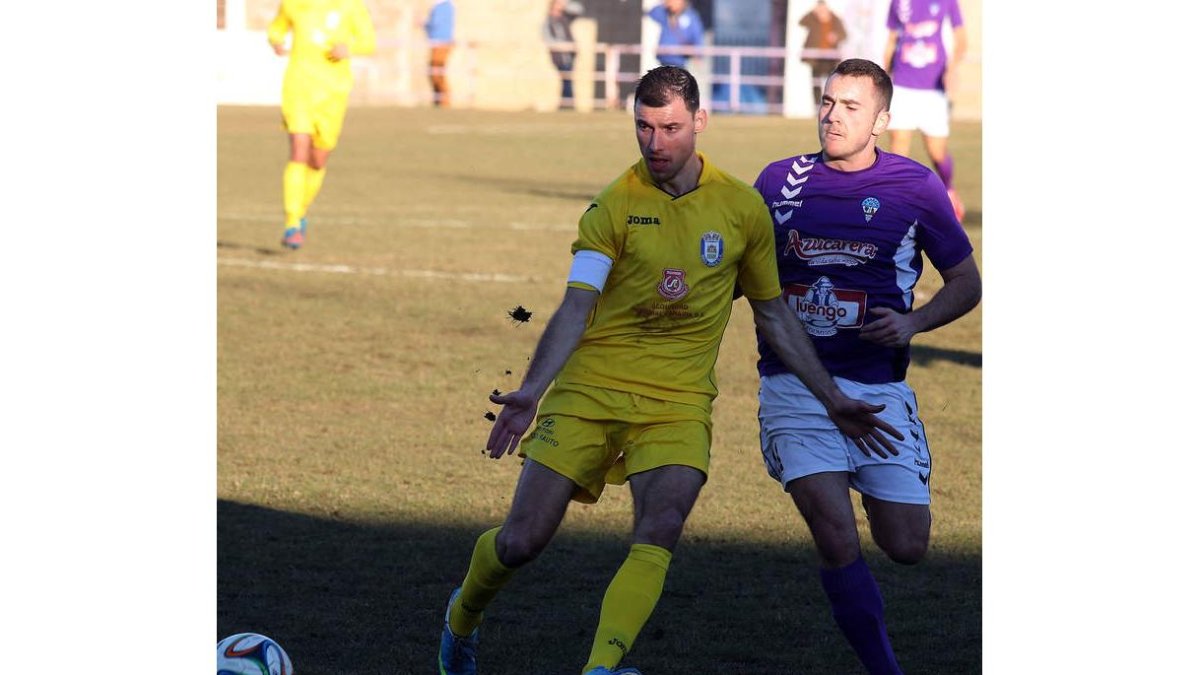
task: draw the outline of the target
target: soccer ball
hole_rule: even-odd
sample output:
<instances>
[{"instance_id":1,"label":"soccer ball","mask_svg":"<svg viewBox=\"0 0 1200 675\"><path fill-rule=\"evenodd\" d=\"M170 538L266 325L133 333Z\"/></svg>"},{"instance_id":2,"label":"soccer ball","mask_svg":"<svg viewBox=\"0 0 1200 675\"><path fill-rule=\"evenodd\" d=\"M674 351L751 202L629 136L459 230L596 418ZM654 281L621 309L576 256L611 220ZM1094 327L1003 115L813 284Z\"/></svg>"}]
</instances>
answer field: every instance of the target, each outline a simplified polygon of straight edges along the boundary
<instances>
[{"instance_id":1,"label":"soccer ball","mask_svg":"<svg viewBox=\"0 0 1200 675\"><path fill-rule=\"evenodd\" d=\"M217 675L294 675L293 667L289 657L280 645L270 638L256 633L239 633L226 638L217 643Z\"/></svg>"}]
</instances>

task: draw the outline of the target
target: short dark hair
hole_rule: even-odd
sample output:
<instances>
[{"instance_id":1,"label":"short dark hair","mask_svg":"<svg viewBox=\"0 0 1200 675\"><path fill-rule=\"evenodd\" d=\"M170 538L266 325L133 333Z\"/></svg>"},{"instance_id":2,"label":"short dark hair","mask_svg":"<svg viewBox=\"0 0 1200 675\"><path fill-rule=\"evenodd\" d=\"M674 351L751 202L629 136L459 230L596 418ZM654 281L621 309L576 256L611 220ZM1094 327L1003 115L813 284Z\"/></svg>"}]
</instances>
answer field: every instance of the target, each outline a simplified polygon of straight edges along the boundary
<instances>
[{"instance_id":1,"label":"short dark hair","mask_svg":"<svg viewBox=\"0 0 1200 675\"><path fill-rule=\"evenodd\" d=\"M844 60L836 66L831 75L837 75L857 77L866 77L871 79L882 102L882 110L889 110L893 94L893 85L890 77L884 69L870 60L855 58Z\"/></svg>"},{"instance_id":2,"label":"short dark hair","mask_svg":"<svg viewBox=\"0 0 1200 675\"><path fill-rule=\"evenodd\" d=\"M639 79L635 93L635 100L646 106L656 108L667 106L673 98L678 97L682 99L688 111L694 114L699 108L699 90L697 82L690 72L683 68L675 66L663 65L651 69Z\"/></svg>"}]
</instances>

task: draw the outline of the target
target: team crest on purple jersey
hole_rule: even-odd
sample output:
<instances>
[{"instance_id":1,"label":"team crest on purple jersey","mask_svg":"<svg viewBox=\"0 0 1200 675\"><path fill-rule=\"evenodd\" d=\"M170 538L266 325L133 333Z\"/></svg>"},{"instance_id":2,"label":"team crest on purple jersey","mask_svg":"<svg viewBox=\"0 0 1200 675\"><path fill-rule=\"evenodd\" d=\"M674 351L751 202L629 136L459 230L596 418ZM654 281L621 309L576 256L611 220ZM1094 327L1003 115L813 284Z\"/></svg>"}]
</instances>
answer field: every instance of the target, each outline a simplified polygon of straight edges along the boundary
<instances>
[{"instance_id":1,"label":"team crest on purple jersey","mask_svg":"<svg viewBox=\"0 0 1200 675\"><path fill-rule=\"evenodd\" d=\"M872 218L879 209L881 205L879 200L873 197L868 197L861 202L861 204L865 219L868 223Z\"/></svg>"},{"instance_id":2,"label":"team crest on purple jersey","mask_svg":"<svg viewBox=\"0 0 1200 675\"><path fill-rule=\"evenodd\" d=\"M714 267L718 265L723 258L723 254L724 246L722 237L718 232L710 231L701 236L701 258L705 265L709 267Z\"/></svg>"},{"instance_id":3,"label":"team crest on purple jersey","mask_svg":"<svg viewBox=\"0 0 1200 675\"><path fill-rule=\"evenodd\" d=\"M663 297L669 300L676 300L686 295L690 289L684 281L685 271L680 269L667 268L663 270L663 277L657 289L659 294Z\"/></svg>"}]
</instances>

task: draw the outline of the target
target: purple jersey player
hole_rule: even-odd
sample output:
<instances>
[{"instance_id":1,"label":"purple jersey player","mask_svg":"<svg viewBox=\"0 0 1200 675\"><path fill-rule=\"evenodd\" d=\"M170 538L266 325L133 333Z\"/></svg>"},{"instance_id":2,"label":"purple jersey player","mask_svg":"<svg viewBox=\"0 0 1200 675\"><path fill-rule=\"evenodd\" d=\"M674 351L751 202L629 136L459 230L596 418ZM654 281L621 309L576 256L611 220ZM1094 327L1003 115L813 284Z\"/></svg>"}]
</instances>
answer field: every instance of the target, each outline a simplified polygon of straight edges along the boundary
<instances>
[{"instance_id":1,"label":"purple jersey player","mask_svg":"<svg viewBox=\"0 0 1200 675\"><path fill-rule=\"evenodd\" d=\"M805 386L782 366L774 350L760 341L760 416L762 451L767 470L791 496L812 532L821 563L820 577L835 620L870 673L900 673L883 620L882 596L862 557L849 489L861 492L875 542L896 562L915 565L924 555L929 541L931 460L914 393L905 382L911 336L954 321L978 304L982 288L970 243L936 174L915 161L876 149L878 138L888 127L892 85L886 71L868 60L852 59L839 63L825 84L819 118L820 153L791 157L767 165L755 183L774 220L778 266L785 299L804 323L823 365L850 396L887 406L879 416L904 434L894 453L863 450L840 433ZM914 309L914 289L922 270L922 254L939 270L945 285L926 303Z\"/></svg>"},{"instance_id":2,"label":"purple jersey player","mask_svg":"<svg viewBox=\"0 0 1200 675\"><path fill-rule=\"evenodd\" d=\"M973 248L955 217L940 180L925 166L899 155L878 151L875 163L867 169L847 172L832 168L820 153L789 158L767 165L755 184L774 216L779 273L785 299L803 321L829 373L870 385L903 381L909 359L907 343L900 347L861 340L860 330L877 317L871 312L881 307L905 314L913 309L914 286L922 271L922 251L937 269L948 269L970 257ZM760 345L759 373L764 376L788 371L777 355L764 343Z\"/></svg>"},{"instance_id":3,"label":"purple jersey player","mask_svg":"<svg viewBox=\"0 0 1200 675\"><path fill-rule=\"evenodd\" d=\"M913 130L922 131L926 149L954 207L957 218L961 220L966 213L953 187L953 160L948 150L949 122L949 103L956 87L958 67L966 53L967 41L960 9L957 0L891 0L887 20L888 36L882 62L888 66L895 88L890 125L890 149L897 154L909 155ZM954 56L948 57L942 35L943 26L948 22L953 31Z\"/></svg>"}]
</instances>

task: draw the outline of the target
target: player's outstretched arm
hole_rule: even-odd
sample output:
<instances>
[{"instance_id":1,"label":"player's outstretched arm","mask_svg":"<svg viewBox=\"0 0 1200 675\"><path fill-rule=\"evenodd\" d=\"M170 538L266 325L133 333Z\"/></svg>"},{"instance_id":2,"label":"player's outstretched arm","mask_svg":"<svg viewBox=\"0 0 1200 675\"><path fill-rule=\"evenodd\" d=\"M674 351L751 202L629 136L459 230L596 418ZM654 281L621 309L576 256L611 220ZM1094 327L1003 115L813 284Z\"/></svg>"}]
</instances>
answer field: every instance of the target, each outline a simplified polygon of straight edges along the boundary
<instances>
[{"instance_id":1,"label":"player's outstretched arm","mask_svg":"<svg viewBox=\"0 0 1200 675\"><path fill-rule=\"evenodd\" d=\"M896 30L889 30L887 36L880 65L890 76L893 72L893 62L894 54L897 44L898 38L898 34Z\"/></svg>"},{"instance_id":2,"label":"player's outstretched arm","mask_svg":"<svg viewBox=\"0 0 1200 675\"><path fill-rule=\"evenodd\" d=\"M286 55L288 51L284 44L287 34L292 28L290 18L284 10L282 3L281 3L275 16L268 27L267 34L269 43L277 55Z\"/></svg>"},{"instance_id":3,"label":"player's outstretched arm","mask_svg":"<svg viewBox=\"0 0 1200 675\"><path fill-rule=\"evenodd\" d=\"M868 457L872 452L882 457L899 454L885 433L899 439L904 438L895 428L874 415L886 407L881 404L874 405L845 396L822 365L809 338L795 314L791 312L780 296L768 301L749 300L757 327L775 352L824 405L832 421Z\"/></svg>"},{"instance_id":4,"label":"player's outstretched arm","mask_svg":"<svg viewBox=\"0 0 1200 675\"><path fill-rule=\"evenodd\" d=\"M551 318L537 345L528 370L519 389L510 393L490 396L491 402L505 406L498 415L487 442L489 457L496 458L514 452L526 430L534 420L540 398L574 351L587 325L587 320L599 297L596 291L569 287L562 302Z\"/></svg>"},{"instance_id":5,"label":"player's outstretched arm","mask_svg":"<svg viewBox=\"0 0 1200 675\"><path fill-rule=\"evenodd\" d=\"M952 101L956 100L960 81L959 74L960 70L959 66L965 58L967 47L967 34L965 28L960 25L953 29L954 52L947 61L943 77L943 85L948 98Z\"/></svg>"},{"instance_id":6,"label":"player's outstretched arm","mask_svg":"<svg viewBox=\"0 0 1200 675\"><path fill-rule=\"evenodd\" d=\"M352 18L352 32L353 38L349 46L349 53L355 56L367 56L375 53L377 46L376 33L370 16L364 5L360 1L355 8Z\"/></svg>"},{"instance_id":7,"label":"player's outstretched arm","mask_svg":"<svg viewBox=\"0 0 1200 675\"><path fill-rule=\"evenodd\" d=\"M944 284L927 303L907 314L902 314L887 308L872 308L869 312L879 318L866 324L859 334L862 339L888 347L902 347L908 345L915 333L927 332L958 319L976 306L981 298L981 281L979 272L972 256L968 255L961 263L941 271Z\"/></svg>"}]
</instances>

